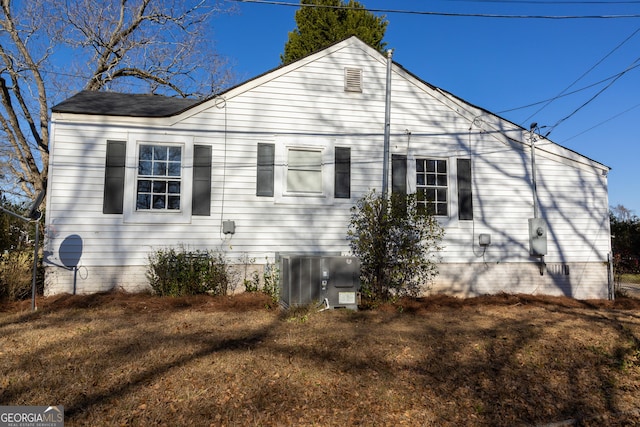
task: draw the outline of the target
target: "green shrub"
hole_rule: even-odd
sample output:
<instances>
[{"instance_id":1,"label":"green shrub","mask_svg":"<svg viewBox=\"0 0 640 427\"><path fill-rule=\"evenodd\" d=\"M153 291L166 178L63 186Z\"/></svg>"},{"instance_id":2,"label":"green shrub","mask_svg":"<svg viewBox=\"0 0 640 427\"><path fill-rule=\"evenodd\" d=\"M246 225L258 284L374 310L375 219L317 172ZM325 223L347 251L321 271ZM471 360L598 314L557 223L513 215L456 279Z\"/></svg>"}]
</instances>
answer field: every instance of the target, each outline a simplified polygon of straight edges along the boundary
<instances>
[{"instance_id":1,"label":"green shrub","mask_svg":"<svg viewBox=\"0 0 640 427\"><path fill-rule=\"evenodd\" d=\"M436 254L440 249L444 231L434 216L423 210L416 202L415 195L393 195L389 201L374 191L372 191L358 201L357 205L353 208L347 238L350 242L351 252L361 260L361 276L363 296L370 299L383 301L402 296L416 296L427 289L433 278L437 275Z\"/></svg>"},{"instance_id":2,"label":"green shrub","mask_svg":"<svg viewBox=\"0 0 640 427\"><path fill-rule=\"evenodd\" d=\"M204 251L200 250L188 251L184 247L174 248L160 249L150 255L147 276L154 293L163 296L179 296L203 294L218 295L226 295L230 290L231 276L224 254L216 251Z\"/></svg>"}]
</instances>

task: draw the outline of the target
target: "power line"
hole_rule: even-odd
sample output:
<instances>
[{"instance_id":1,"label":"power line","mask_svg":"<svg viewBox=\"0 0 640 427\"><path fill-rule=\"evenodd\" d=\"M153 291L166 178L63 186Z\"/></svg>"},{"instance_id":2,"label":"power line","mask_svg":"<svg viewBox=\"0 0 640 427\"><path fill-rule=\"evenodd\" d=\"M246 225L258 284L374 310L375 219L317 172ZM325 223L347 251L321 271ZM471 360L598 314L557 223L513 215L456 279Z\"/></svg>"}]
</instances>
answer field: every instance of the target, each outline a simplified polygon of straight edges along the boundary
<instances>
[{"instance_id":1,"label":"power line","mask_svg":"<svg viewBox=\"0 0 640 427\"><path fill-rule=\"evenodd\" d=\"M526 123L533 117L549 105L554 101L559 98L568 90L588 74L628 41L640 31L640 26L630 35L602 58L568 86L564 89L556 96L547 101L544 105L524 120L523 123ZM623 73L627 72L629 70L625 70Z\"/></svg>"},{"instance_id":2,"label":"power line","mask_svg":"<svg viewBox=\"0 0 640 427\"><path fill-rule=\"evenodd\" d=\"M529 104L522 106L512 108L505 110L499 111L495 114L502 114L510 112L528 108L549 102L553 100L563 98L591 88L618 77L623 74L633 69L640 67L640 64L637 64L624 71L608 77L596 82L564 94L551 98L539 101Z\"/></svg>"},{"instance_id":3,"label":"power line","mask_svg":"<svg viewBox=\"0 0 640 427\"><path fill-rule=\"evenodd\" d=\"M563 144L568 141L573 139L586 133L602 125L623 115L635 109L636 108L640 107L640 103L639 103L635 105L613 116L612 116L605 120L600 122L593 126L592 126L585 130L573 136L562 141L561 144Z\"/></svg>"},{"instance_id":4,"label":"power line","mask_svg":"<svg viewBox=\"0 0 640 427\"><path fill-rule=\"evenodd\" d=\"M634 18L640 18L640 14L600 15L517 15L495 14L473 13L462 13L444 12L424 11L391 9L361 8L346 6L336 6L309 4L293 3L284 1L268 0L227 0L232 2L260 4L280 6L321 8L332 9L341 9L362 10L374 13L395 14L404 14L455 17L491 18L510 19L544 19L555 20L578 19L611 19Z\"/></svg>"},{"instance_id":5,"label":"power line","mask_svg":"<svg viewBox=\"0 0 640 427\"><path fill-rule=\"evenodd\" d=\"M589 1L566 1L544 0L516 0L518 1L510 0L447 0L453 2L487 3L523 4L531 4L538 5L536 4L553 5L603 5L626 4L640 4L640 0L614 1L603 1L599 0Z\"/></svg>"},{"instance_id":6,"label":"power line","mask_svg":"<svg viewBox=\"0 0 640 427\"><path fill-rule=\"evenodd\" d=\"M611 82L602 89L595 94L588 100L581 105L568 115L565 117L557 121L551 128L549 132L553 131L557 126L571 117L594 100L601 94L610 87L620 78L629 71L634 68L636 63L640 60L640 56L628 67L622 72L617 75Z\"/></svg>"}]
</instances>

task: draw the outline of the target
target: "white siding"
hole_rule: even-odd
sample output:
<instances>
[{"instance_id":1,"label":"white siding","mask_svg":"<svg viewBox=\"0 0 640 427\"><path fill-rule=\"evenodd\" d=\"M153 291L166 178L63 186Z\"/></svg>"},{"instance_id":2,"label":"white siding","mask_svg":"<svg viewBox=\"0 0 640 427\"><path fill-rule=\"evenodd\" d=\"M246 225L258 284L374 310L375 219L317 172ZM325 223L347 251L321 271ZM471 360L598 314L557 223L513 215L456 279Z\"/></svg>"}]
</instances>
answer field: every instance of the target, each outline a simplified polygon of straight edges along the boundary
<instances>
[{"instance_id":1,"label":"white siding","mask_svg":"<svg viewBox=\"0 0 640 427\"><path fill-rule=\"evenodd\" d=\"M221 249L234 261L246 255L258 263L273 262L276 252L348 252L346 233L352 205L371 188L381 190L386 59L353 38L309 58L256 79L173 119L135 119L127 118L54 115L46 236L48 292L68 292L73 275L59 267L59 248L70 235L80 236L83 246L76 288L85 291L104 290L122 285L129 289L144 289L144 267L152 250L181 244L196 249ZM529 282L544 285L516 288L524 291L562 289L550 275L538 277L536 260L528 255L528 218L533 217L530 152L521 129L420 82L400 68L394 67L392 86L391 153L407 154L410 164L415 158L432 157L448 160L450 216L441 220L447 231L442 261L463 269L466 281L482 266L515 265L474 279L474 288L487 293L513 289L497 279L507 272L518 272L517 277L530 277ZM211 215L207 217L190 216L172 223L129 221L125 215L102 215L106 140L128 141L129 169L135 169L135 134L146 134L148 138L188 138L190 144L212 145ZM580 263L595 271L595 282L583 293L571 291L571 295L607 295L606 262L609 251L608 209L605 167L546 141L538 148L537 167L541 216L547 220L549 236L547 263ZM277 153L293 142L306 146L319 144L331 153L335 146L351 147L351 199L334 199L331 187L325 198L256 197L257 143L275 143ZM458 221L455 167L456 158L469 158L472 162L474 221ZM344 67L363 69L363 93L344 92ZM221 233L222 220L236 221L236 234L229 236ZM478 244L479 233L491 233L492 243L485 251ZM190 159L185 159L184 179L190 179ZM409 166L409 188L415 188L415 174ZM441 280L454 292L460 281ZM182 197L190 205L190 194Z\"/></svg>"}]
</instances>

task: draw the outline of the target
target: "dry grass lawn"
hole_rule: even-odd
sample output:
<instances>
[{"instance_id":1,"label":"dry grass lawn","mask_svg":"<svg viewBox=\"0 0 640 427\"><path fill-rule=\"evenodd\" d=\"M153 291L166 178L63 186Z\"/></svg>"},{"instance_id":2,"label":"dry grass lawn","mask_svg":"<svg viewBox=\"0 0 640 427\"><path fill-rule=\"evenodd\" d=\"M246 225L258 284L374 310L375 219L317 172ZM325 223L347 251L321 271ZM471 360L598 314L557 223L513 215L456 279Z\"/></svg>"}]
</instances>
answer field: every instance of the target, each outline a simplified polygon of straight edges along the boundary
<instances>
[{"instance_id":1,"label":"dry grass lawn","mask_svg":"<svg viewBox=\"0 0 640 427\"><path fill-rule=\"evenodd\" d=\"M245 294L232 297L159 298L146 295L108 294L84 296L60 296L39 300L39 311L31 313L29 302L0 305L0 405L65 405L65 426L230 425L243 426L302 425L514 426L519 425L640 425L640 299L621 298L614 302L504 295L463 300L445 297L429 298L355 312L337 310L320 312L300 310L291 313L267 307L269 300L261 294Z\"/></svg>"}]
</instances>

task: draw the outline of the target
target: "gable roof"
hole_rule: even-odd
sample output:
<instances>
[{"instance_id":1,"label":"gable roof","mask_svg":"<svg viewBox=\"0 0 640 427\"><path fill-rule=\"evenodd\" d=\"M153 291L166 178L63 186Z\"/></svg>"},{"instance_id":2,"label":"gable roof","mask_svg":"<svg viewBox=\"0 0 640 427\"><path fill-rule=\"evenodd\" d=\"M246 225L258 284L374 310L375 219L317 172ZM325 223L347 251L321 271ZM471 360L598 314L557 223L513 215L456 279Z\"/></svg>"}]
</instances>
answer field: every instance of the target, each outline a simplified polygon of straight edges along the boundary
<instances>
[{"instance_id":1,"label":"gable roof","mask_svg":"<svg viewBox=\"0 0 640 427\"><path fill-rule=\"evenodd\" d=\"M108 115L138 117L167 117L175 115L192 107L202 101L198 100L155 95L133 94L91 91L83 91L52 107L52 112L97 115Z\"/></svg>"},{"instance_id":2,"label":"gable roof","mask_svg":"<svg viewBox=\"0 0 640 427\"><path fill-rule=\"evenodd\" d=\"M83 91L52 107L52 113L62 113L124 117L165 118L178 116L184 113L190 114L198 111L197 105L206 109L207 103L241 88L249 88L253 85L258 85L263 78L276 75L291 67L298 67L311 60L316 56L330 51L338 46L349 43L358 43L374 57L378 57L381 62L387 61L385 55L371 47L356 36L352 36L311 53L292 63L279 66L225 90L221 93L202 100L179 98L157 95L119 93L113 92ZM394 72L399 72L434 91L439 97L440 101L454 108L456 112L472 122L480 116L469 117L470 111L462 112L468 107L505 123L509 123L515 129L527 132L523 127L491 112L443 89L433 85L414 74L393 60ZM570 149L553 142L553 145L594 163L608 171L612 168ZM496 128L495 131L510 140L523 143L523 141L511 138L503 131Z\"/></svg>"}]
</instances>

